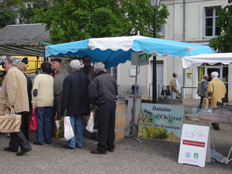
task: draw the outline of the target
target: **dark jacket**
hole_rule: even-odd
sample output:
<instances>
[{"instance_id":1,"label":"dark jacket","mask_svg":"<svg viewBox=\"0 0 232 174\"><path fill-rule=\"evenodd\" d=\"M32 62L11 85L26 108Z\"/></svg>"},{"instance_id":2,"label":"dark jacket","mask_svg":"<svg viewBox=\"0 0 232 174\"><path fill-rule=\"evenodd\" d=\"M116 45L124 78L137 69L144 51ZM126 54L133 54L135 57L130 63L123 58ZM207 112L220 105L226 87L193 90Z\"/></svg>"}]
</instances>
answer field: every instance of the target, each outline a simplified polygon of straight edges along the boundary
<instances>
[{"instance_id":1,"label":"dark jacket","mask_svg":"<svg viewBox=\"0 0 232 174\"><path fill-rule=\"evenodd\" d=\"M67 108L67 112L68 116L84 115L88 115L89 113L88 93L88 87L90 82L89 81L88 77L79 71L74 71L64 79L62 95L61 100L61 116Z\"/></svg>"},{"instance_id":2,"label":"dark jacket","mask_svg":"<svg viewBox=\"0 0 232 174\"><path fill-rule=\"evenodd\" d=\"M102 71L99 71L95 77L94 77L89 86L89 100L90 104L98 105L103 104L107 102L116 101L117 99L116 94L117 96L117 85L114 79L109 75Z\"/></svg>"},{"instance_id":3,"label":"dark jacket","mask_svg":"<svg viewBox=\"0 0 232 174\"><path fill-rule=\"evenodd\" d=\"M25 74L24 74L27 79L27 91L28 95L29 107L31 110L32 104L31 103L32 97L31 93L32 87L32 82L30 78Z\"/></svg>"}]
</instances>

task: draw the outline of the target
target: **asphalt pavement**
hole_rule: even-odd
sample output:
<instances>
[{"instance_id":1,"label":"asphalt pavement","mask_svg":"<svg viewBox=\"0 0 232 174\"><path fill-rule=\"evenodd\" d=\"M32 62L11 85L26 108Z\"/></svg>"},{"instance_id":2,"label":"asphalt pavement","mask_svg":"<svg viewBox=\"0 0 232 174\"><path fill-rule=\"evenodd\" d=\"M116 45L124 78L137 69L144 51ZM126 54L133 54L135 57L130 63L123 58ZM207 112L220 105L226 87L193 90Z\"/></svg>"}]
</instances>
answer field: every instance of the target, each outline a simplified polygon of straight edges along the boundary
<instances>
[{"instance_id":1,"label":"asphalt pavement","mask_svg":"<svg viewBox=\"0 0 232 174\"><path fill-rule=\"evenodd\" d=\"M144 139L140 139L142 143L137 142L136 140L130 137L125 137L124 142L116 144L115 152L109 152L105 155L95 155L90 153L90 150L97 148L97 139L92 139L88 136L85 136L83 148L75 148L74 150L70 150L62 148L66 141L54 139L53 137L51 144L44 144L40 146L32 144L36 140L36 136L35 132L30 131L29 136L31 145L33 150L27 153L23 156L16 156L16 153L3 151L4 147L7 147L10 139L8 138L4 138L4 134L0 134L0 173L3 174L14 173L18 174L41 173L47 174L74 173L92 173L90 174L118 173L127 174L146 173L185 174L191 173L200 174L232 174L232 162L226 165L218 162L206 163L205 168L184 164L178 164L178 159L180 143L156 140ZM211 126L211 134L217 151L226 157L232 145L232 124L228 124L220 123L220 131L214 130ZM190 107L198 106L199 100L184 100L184 105ZM187 116L184 122L188 124L196 124L196 121ZM202 126L205 122L198 122Z\"/></svg>"}]
</instances>

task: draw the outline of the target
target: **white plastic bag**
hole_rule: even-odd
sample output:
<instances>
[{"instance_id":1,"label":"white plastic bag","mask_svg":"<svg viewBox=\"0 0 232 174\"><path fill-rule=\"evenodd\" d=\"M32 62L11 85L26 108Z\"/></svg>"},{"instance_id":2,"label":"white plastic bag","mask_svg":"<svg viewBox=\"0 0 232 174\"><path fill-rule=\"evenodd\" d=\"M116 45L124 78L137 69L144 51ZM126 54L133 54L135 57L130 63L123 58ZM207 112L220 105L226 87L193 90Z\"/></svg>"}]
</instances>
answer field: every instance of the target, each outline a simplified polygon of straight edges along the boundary
<instances>
[{"instance_id":1,"label":"white plastic bag","mask_svg":"<svg viewBox=\"0 0 232 174\"><path fill-rule=\"evenodd\" d=\"M69 116L65 116L64 119L64 138L59 138L59 140L64 140L68 141L72 138L74 137L74 132L72 128L70 118ZM60 126L58 119L56 122L55 120L55 122L57 129L58 130Z\"/></svg>"},{"instance_id":2,"label":"white plastic bag","mask_svg":"<svg viewBox=\"0 0 232 174\"><path fill-rule=\"evenodd\" d=\"M95 109L91 111L89 119L87 124L86 129L87 130L92 133L97 132L97 129L94 129L94 117Z\"/></svg>"},{"instance_id":3,"label":"white plastic bag","mask_svg":"<svg viewBox=\"0 0 232 174\"><path fill-rule=\"evenodd\" d=\"M74 135L74 134L71 123L70 118L69 116L65 116L64 119L64 137L66 141L68 141L75 136Z\"/></svg>"}]
</instances>

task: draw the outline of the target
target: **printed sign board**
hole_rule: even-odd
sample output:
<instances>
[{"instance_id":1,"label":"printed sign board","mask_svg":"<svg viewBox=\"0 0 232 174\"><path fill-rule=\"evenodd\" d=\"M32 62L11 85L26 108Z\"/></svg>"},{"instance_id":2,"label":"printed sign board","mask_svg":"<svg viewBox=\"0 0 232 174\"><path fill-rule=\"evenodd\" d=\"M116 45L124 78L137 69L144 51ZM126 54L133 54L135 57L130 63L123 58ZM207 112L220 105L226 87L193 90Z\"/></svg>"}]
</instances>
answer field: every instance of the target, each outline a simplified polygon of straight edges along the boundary
<instances>
[{"instance_id":1,"label":"printed sign board","mask_svg":"<svg viewBox=\"0 0 232 174\"><path fill-rule=\"evenodd\" d=\"M192 73L187 73L187 78L192 78Z\"/></svg>"},{"instance_id":2,"label":"printed sign board","mask_svg":"<svg viewBox=\"0 0 232 174\"><path fill-rule=\"evenodd\" d=\"M207 149L209 149L209 127L205 126L193 125L188 124L184 124L183 127L181 138L180 149L179 154L178 163L182 163L200 166L201 167L205 167L206 155Z\"/></svg>"},{"instance_id":3,"label":"printed sign board","mask_svg":"<svg viewBox=\"0 0 232 174\"><path fill-rule=\"evenodd\" d=\"M147 53L132 53L131 60L131 65L140 65L140 66L144 65L148 65L149 63L148 58L149 60L148 55Z\"/></svg>"},{"instance_id":4,"label":"printed sign board","mask_svg":"<svg viewBox=\"0 0 232 174\"><path fill-rule=\"evenodd\" d=\"M183 122L184 106L170 105L154 104L142 103L141 108L139 122L138 138L145 138L163 140L167 141L180 142Z\"/></svg>"}]
</instances>

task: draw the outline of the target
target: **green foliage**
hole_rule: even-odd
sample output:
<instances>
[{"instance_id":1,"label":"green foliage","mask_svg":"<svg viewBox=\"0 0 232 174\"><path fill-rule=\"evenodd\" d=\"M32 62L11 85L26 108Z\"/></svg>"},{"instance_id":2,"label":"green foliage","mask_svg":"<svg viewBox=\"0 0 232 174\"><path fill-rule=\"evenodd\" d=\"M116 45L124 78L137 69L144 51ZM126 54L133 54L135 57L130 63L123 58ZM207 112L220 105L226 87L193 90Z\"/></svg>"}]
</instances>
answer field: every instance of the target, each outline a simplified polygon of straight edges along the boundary
<instances>
[{"instance_id":1,"label":"green foliage","mask_svg":"<svg viewBox=\"0 0 232 174\"><path fill-rule=\"evenodd\" d=\"M17 13L10 10L6 11L1 11L0 14L0 28L2 28L6 26L7 25L14 24L17 17Z\"/></svg>"},{"instance_id":2,"label":"green foliage","mask_svg":"<svg viewBox=\"0 0 232 174\"><path fill-rule=\"evenodd\" d=\"M53 6L49 6L49 9L42 8L40 9L35 9L34 11L36 15L32 20L39 21L46 24L46 29L50 31L51 43L61 43L74 41L92 38L102 37L123 36L135 35L139 30L141 35L153 37L153 32L152 28L154 19L154 10L150 5L149 0L140 0L138 1L126 0L56 0ZM157 11L157 32L161 31L161 25L167 22L165 20L169 15L167 7L163 4Z\"/></svg>"},{"instance_id":3,"label":"green foliage","mask_svg":"<svg viewBox=\"0 0 232 174\"><path fill-rule=\"evenodd\" d=\"M222 34L216 38L211 39L209 43L209 46L212 47L219 52L223 53L224 52L232 52L232 8L231 3L223 8L219 8L218 13L217 24L221 29L220 33Z\"/></svg>"}]
</instances>

